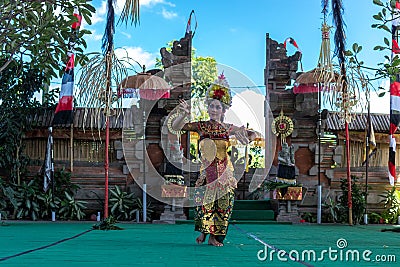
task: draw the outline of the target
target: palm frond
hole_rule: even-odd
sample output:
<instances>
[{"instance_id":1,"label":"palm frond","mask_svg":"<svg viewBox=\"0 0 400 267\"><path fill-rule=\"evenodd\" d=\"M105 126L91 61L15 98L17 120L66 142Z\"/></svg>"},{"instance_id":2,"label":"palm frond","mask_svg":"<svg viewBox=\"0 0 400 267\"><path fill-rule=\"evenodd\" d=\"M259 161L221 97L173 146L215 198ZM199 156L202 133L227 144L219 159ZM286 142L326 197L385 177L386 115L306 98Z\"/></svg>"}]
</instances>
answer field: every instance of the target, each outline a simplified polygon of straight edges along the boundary
<instances>
[{"instance_id":1,"label":"palm frond","mask_svg":"<svg viewBox=\"0 0 400 267\"><path fill-rule=\"evenodd\" d=\"M111 114L119 116L122 111L122 102L118 96L117 87L125 78L129 76L129 72L133 69L134 60L128 57L118 58L112 50L108 55L97 54L91 58L87 64L81 70L82 73L78 83L77 106L85 108L84 116L83 120L84 124L88 123L90 128L100 130L104 127L105 116L110 116ZM109 66L110 70L109 72L107 66Z\"/></svg>"},{"instance_id":2,"label":"palm frond","mask_svg":"<svg viewBox=\"0 0 400 267\"><path fill-rule=\"evenodd\" d=\"M130 23L133 24L137 25L139 22L139 6L140 8L139 2L141 1L137 0L126 0L120 17L118 23L121 21L121 22L125 22L126 25L130 20Z\"/></svg>"}]
</instances>

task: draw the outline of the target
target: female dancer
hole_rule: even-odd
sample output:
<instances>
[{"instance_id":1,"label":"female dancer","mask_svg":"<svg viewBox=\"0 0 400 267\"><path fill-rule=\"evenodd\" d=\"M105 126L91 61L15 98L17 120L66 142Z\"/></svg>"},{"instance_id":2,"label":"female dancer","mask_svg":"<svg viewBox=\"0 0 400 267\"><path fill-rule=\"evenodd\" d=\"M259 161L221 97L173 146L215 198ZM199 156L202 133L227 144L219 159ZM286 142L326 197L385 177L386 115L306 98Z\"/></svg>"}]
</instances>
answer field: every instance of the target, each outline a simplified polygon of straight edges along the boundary
<instances>
[{"instance_id":1,"label":"female dancer","mask_svg":"<svg viewBox=\"0 0 400 267\"><path fill-rule=\"evenodd\" d=\"M196 238L196 242L200 244L205 241L207 234L211 234L207 243L214 246L223 246L223 241L227 233L229 221L232 212L234 199L234 190L237 186L237 181L233 174L233 166L228 154L229 140L233 136L244 145L256 138L256 133L245 128L226 123L224 123L224 114L231 104L231 98L229 86L223 74L221 74L213 85L211 85L207 92L206 97L207 110L209 115L209 120L188 123L184 123L184 118L190 114L190 107L185 101L181 101L179 108L181 114L173 123L173 128L186 131L195 131L200 135L199 149L201 156L201 162L200 173L195 185L196 188L194 197L196 206L194 219L195 221L195 230L200 232L200 235Z\"/></svg>"}]
</instances>

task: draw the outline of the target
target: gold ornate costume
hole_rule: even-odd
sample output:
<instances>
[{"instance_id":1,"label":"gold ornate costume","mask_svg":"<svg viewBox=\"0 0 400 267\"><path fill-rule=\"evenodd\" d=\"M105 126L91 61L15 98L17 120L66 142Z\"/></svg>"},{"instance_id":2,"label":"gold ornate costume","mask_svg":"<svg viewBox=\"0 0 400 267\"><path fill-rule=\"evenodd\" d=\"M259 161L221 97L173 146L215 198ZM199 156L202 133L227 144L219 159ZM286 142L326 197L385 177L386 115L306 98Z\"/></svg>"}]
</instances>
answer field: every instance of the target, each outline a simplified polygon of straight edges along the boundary
<instances>
[{"instance_id":1,"label":"gold ornate costume","mask_svg":"<svg viewBox=\"0 0 400 267\"><path fill-rule=\"evenodd\" d=\"M184 129L198 132L200 136L199 148L201 155L201 162L200 174L196 182L195 201L196 206L195 213L195 230L207 234L212 234L218 236L225 236L228 228L228 224L232 211L234 199L234 190L237 186L237 182L233 174L233 166L227 151L229 144L229 135L231 124L225 124L214 121L200 121L202 122L189 123L185 125Z\"/></svg>"}]
</instances>

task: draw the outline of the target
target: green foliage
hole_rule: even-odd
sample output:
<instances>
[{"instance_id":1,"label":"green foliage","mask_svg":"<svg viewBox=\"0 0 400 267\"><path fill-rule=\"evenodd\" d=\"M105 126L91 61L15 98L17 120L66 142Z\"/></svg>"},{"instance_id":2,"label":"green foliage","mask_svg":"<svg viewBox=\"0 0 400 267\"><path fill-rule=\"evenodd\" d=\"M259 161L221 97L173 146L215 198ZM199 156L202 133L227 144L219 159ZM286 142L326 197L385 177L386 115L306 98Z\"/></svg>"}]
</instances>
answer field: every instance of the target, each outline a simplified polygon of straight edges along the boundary
<instances>
[{"instance_id":1,"label":"green foliage","mask_svg":"<svg viewBox=\"0 0 400 267\"><path fill-rule=\"evenodd\" d=\"M326 220L328 222L336 222L347 223L348 221L349 208L348 207L348 183L347 179L340 179L340 186L342 193L339 197L339 201L337 202L330 197L326 201L322 206L325 210L325 214L327 215ZM362 189L358 182L359 178L355 176L351 176L352 202L352 210L353 224L358 224L362 222L365 210L366 204L365 199L366 193Z\"/></svg>"},{"instance_id":2,"label":"green foliage","mask_svg":"<svg viewBox=\"0 0 400 267\"><path fill-rule=\"evenodd\" d=\"M200 98L205 97L206 92L209 86L214 82L218 75L217 70L217 63L214 57L203 57L199 56L192 59L192 87L191 89L192 93L192 97L196 98Z\"/></svg>"},{"instance_id":3,"label":"green foliage","mask_svg":"<svg viewBox=\"0 0 400 267\"><path fill-rule=\"evenodd\" d=\"M80 187L76 184L73 184L71 180L71 173L66 171L63 167L62 169L56 170L54 174L55 184L55 197L62 198L64 197L64 192L66 192L70 195L75 195L75 194ZM43 176L39 176L39 183L42 183Z\"/></svg>"},{"instance_id":4,"label":"green foliage","mask_svg":"<svg viewBox=\"0 0 400 267\"><path fill-rule=\"evenodd\" d=\"M79 62L85 62L87 58L83 53L82 47L86 46L83 36L89 33L86 29L79 31L76 36L72 36L71 24L77 20L73 15L74 7L78 6L80 12L86 21L90 24L90 15L96 10L85 0L60 0L58 1L3 1L0 24L1 31L0 36L0 168L8 171L7 175L13 183L20 184L21 180L25 173L29 159L23 154L24 146L22 137L31 127L34 122L29 117L33 110L40 107L40 103L33 98L34 94L42 89L46 89L52 78L60 77L64 68L59 63L67 60L68 43L71 37L76 42L75 55ZM49 106L49 102L54 101L55 93L46 92L44 97L45 102L44 106ZM61 12L55 10L60 8Z\"/></svg>"},{"instance_id":5,"label":"green foliage","mask_svg":"<svg viewBox=\"0 0 400 267\"><path fill-rule=\"evenodd\" d=\"M369 218L369 223L372 224L376 224L381 223L382 218L383 219L381 215L377 213L373 212L372 211L369 215L368 220Z\"/></svg>"},{"instance_id":6,"label":"green foliage","mask_svg":"<svg viewBox=\"0 0 400 267\"><path fill-rule=\"evenodd\" d=\"M15 196L16 195L15 191L11 185L6 184L2 178L0 178L0 213L2 214L2 218L6 218L8 217L7 210L16 210L18 205Z\"/></svg>"},{"instance_id":7,"label":"green foliage","mask_svg":"<svg viewBox=\"0 0 400 267\"><path fill-rule=\"evenodd\" d=\"M262 148L259 146L254 146L250 144L249 155L250 158L251 156L251 160L249 162L249 168L263 168L264 166L264 157L262 154Z\"/></svg>"},{"instance_id":8,"label":"green foliage","mask_svg":"<svg viewBox=\"0 0 400 267\"><path fill-rule=\"evenodd\" d=\"M109 190L111 194L109 201L111 209L111 213L113 217L114 217L118 220L127 220L131 219L134 212L135 201L134 200L134 194L123 191L117 186L115 186L114 190L112 189Z\"/></svg>"},{"instance_id":9,"label":"green foliage","mask_svg":"<svg viewBox=\"0 0 400 267\"><path fill-rule=\"evenodd\" d=\"M2 7L2 19L0 22L0 54L5 56L7 60L0 64L0 73L9 66L10 62L16 62L23 61L31 69L33 65L40 66L40 71L46 79L46 83L49 84L50 78L58 76L57 72L61 73L63 68L59 66L59 62L63 62L67 59L68 43L69 39L73 37L76 43L75 50L75 54L79 61L85 62L85 57L83 53L83 48L86 48L86 43L83 37L91 32L83 29L78 32L76 36L71 36L71 24L77 20L73 15L74 7L79 7L79 12L89 25L91 14L95 12L95 8L84 0L60 0L58 1L4 1ZM57 12L58 8L62 12Z\"/></svg>"},{"instance_id":10,"label":"green foliage","mask_svg":"<svg viewBox=\"0 0 400 267\"><path fill-rule=\"evenodd\" d=\"M53 192L52 188L48 189L47 192L43 192L43 174L38 175L34 177L34 181L38 190L37 195L38 201L40 205L40 215L39 213L41 219L48 219L51 215L51 211L56 211L60 209L62 201L68 201L65 193L68 193L69 196L74 196L79 186L71 182L71 173L67 171L63 168L55 171L54 176L55 181L54 192ZM49 186L52 187L52 185Z\"/></svg>"},{"instance_id":11,"label":"green foliage","mask_svg":"<svg viewBox=\"0 0 400 267\"><path fill-rule=\"evenodd\" d=\"M43 190L43 175L38 175L28 182L24 181L19 185L12 183L7 183L0 178L0 210L5 218L7 214L15 214L17 219L30 219L34 220L43 219L49 219L52 211L59 211L62 206L63 210L61 212L61 219L82 219L84 215L81 210L84 206L85 202L77 201L72 197L76 192L79 186L72 184L70 179L71 175L63 169L55 171L54 177L56 181L54 194L52 189L48 189L46 193Z\"/></svg>"},{"instance_id":12,"label":"green foliage","mask_svg":"<svg viewBox=\"0 0 400 267\"><path fill-rule=\"evenodd\" d=\"M20 184L20 178L25 174L27 165L29 160L23 153L24 148L23 137L26 131L30 130L33 122L29 119L32 109L37 109L40 105L33 97L35 92L39 91L44 79L38 68L28 68L22 64L15 62L11 62L6 69L0 72L0 164L0 168L7 171L7 175L13 183ZM0 56L0 65L6 61L5 57Z\"/></svg>"},{"instance_id":13,"label":"green foliage","mask_svg":"<svg viewBox=\"0 0 400 267\"><path fill-rule=\"evenodd\" d=\"M71 195L67 192L65 192L65 199L61 200L59 214L60 212L60 216L62 219L73 220L80 220L84 218L86 214L81 210L86 208L85 206L86 202L84 201L76 200L74 196Z\"/></svg>"},{"instance_id":14,"label":"green foliage","mask_svg":"<svg viewBox=\"0 0 400 267\"><path fill-rule=\"evenodd\" d=\"M309 212L306 212L302 214L301 217L301 218L307 222L312 223L316 223L317 221L317 219L315 215Z\"/></svg>"},{"instance_id":15,"label":"green foliage","mask_svg":"<svg viewBox=\"0 0 400 267\"><path fill-rule=\"evenodd\" d=\"M103 220L99 223L93 226L92 228L95 230L122 230L124 229L115 225L117 222L117 218L116 220L113 216L109 216Z\"/></svg>"},{"instance_id":16,"label":"green foliage","mask_svg":"<svg viewBox=\"0 0 400 267\"><path fill-rule=\"evenodd\" d=\"M284 183L280 182L277 182L273 180L267 180L265 181L264 181L261 187L262 189L272 191L276 189L281 189L289 187L294 185Z\"/></svg>"},{"instance_id":17,"label":"green foliage","mask_svg":"<svg viewBox=\"0 0 400 267\"><path fill-rule=\"evenodd\" d=\"M397 223L398 216L400 216L400 191L396 190L397 189L393 186L390 190L386 190L386 194L382 194L378 196L383 197L383 199L381 202L384 206L385 210L382 214L382 218L383 218L385 223L390 223L392 224Z\"/></svg>"},{"instance_id":18,"label":"green foliage","mask_svg":"<svg viewBox=\"0 0 400 267\"><path fill-rule=\"evenodd\" d=\"M58 210L60 206L61 200L59 197L54 196L52 190L50 189L46 191L48 192L43 192L41 189L37 197L40 210L39 211L39 215L41 219L47 219L51 218L51 213L52 211L56 211Z\"/></svg>"},{"instance_id":19,"label":"green foliage","mask_svg":"<svg viewBox=\"0 0 400 267\"><path fill-rule=\"evenodd\" d=\"M352 210L353 224L357 224L363 221L363 215L365 211L366 203L365 199L366 193L362 189L358 182L359 178L357 176L351 175L352 206ZM339 206L340 214L337 219L342 222L348 222L348 216L349 212L348 203L348 183L347 179L341 179L340 183L340 187L342 191L342 195L339 198Z\"/></svg>"},{"instance_id":20,"label":"green foliage","mask_svg":"<svg viewBox=\"0 0 400 267\"><path fill-rule=\"evenodd\" d=\"M29 218L35 221L39 218L40 209L38 200L37 196L38 188L34 183L34 179L28 182L30 183L23 182L20 186L17 186L16 194L17 206L17 213L16 217L19 219L27 219Z\"/></svg>"},{"instance_id":21,"label":"green foliage","mask_svg":"<svg viewBox=\"0 0 400 267\"><path fill-rule=\"evenodd\" d=\"M343 207L335 201L330 197L329 196L325 203L322 204L322 206L326 211L327 209L327 222L339 222L339 216L342 209L343 211Z\"/></svg>"},{"instance_id":22,"label":"green foliage","mask_svg":"<svg viewBox=\"0 0 400 267\"><path fill-rule=\"evenodd\" d=\"M140 217L143 217L143 203L141 199L139 197L135 199L135 204L136 208L133 210L132 214L134 214L138 211L140 215ZM146 217L146 221L150 221L151 219L151 215L154 211L152 208L151 200L147 202Z\"/></svg>"}]
</instances>

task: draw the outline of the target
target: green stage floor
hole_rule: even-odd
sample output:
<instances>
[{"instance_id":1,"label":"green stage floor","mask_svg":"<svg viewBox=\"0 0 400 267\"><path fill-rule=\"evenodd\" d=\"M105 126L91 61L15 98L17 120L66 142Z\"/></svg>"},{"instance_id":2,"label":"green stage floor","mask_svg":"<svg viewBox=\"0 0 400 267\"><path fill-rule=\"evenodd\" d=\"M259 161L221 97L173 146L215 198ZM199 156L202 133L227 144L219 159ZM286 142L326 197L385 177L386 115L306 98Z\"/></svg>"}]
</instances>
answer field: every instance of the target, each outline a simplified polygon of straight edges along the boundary
<instances>
[{"instance_id":1,"label":"green stage floor","mask_svg":"<svg viewBox=\"0 0 400 267\"><path fill-rule=\"evenodd\" d=\"M193 226L188 224L173 225L155 224L117 224L125 230L104 231L98 230L89 231L94 222L23 222L7 221L6 225L0 226L0 266L158 266L163 267L190 266L302 266L396 266L400 260L400 232L380 232L384 228L394 228L394 226L373 225L361 226L303 224L298 225L276 224L259 225L255 224L231 224L224 247L213 247L205 244L199 245L194 242L197 235L193 230ZM296 262L284 255L283 251L279 254L276 250L284 250L294 256L299 255L300 261ZM268 258L264 257L267 250ZM357 255L361 258L357 262Z\"/></svg>"}]
</instances>

